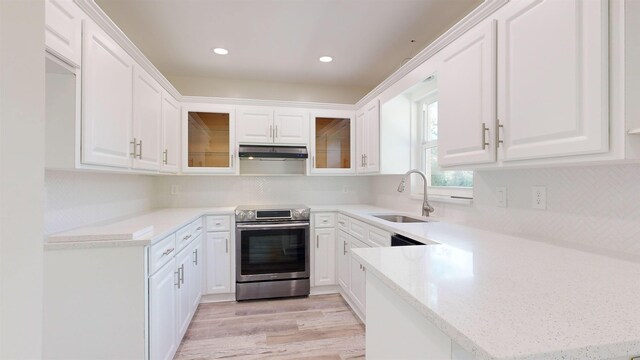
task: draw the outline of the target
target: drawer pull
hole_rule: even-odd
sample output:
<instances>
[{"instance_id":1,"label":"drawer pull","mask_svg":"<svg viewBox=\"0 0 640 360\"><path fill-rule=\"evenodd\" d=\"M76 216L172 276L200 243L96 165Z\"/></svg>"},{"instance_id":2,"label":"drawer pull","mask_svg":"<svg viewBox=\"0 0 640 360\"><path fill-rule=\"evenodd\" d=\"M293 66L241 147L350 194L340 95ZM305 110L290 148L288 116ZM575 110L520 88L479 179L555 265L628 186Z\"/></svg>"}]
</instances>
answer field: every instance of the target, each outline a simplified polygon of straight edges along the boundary
<instances>
[{"instance_id":1,"label":"drawer pull","mask_svg":"<svg viewBox=\"0 0 640 360\"><path fill-rule=\"evenodd\" d=\"M219 222L215 223L216 226L220 226L221 224L221 222Z\"/></svg>"},{"instance_id":2,"label":"drawer pull","mask_svg":"<svg viewBox=\"0 0 640 360\"><path fill-rule=\"evenodd\" d=\"M175 249L176 248L172 248L168 249L162 253L162 256L166 256L172 253Z\"/></svg>"},{"instance_id":3,"label":"drawer pull","mask_svg":"<svg viewBox=\"0 0 640 360\"><path fill-rule=\"evenodd\" d=\"M180 270L178 267L178 271L174 272L174 281L177 277L177 282L174 282L174 285L178 287L179 290L181 288L180 277Z\"/></svg>"},{"instance_id":4,"label":"drawer pull","mask_svg":"<svg viewBox=\"0 0 640 360\"><path fill-rule=\"evenodd\" d=\"M188 235L184 237L183 240L184 241L185 241L191 238L192 236L193 235Z\"/></svg>"},{"instance_id":5,"label":"drawer pull","mask_svg":"<svg viewBox=\"0 0 640 360\"><path fill-rule=\"evenodd\" d=\"M345 222L344 221L340 221L338 222L339 224L344 226L345 224Z\"/></svg>"},{"instance_id":6,"label":"drawer pull","mask_svg":"<svg viewBox=\"0 0 640 360\"><path fill-rule=\"evenodd\" d=\"M198 231L202 229L204 227L200 226L195 229Z\"/></svg>"},{"instance_id":7,"label":"drawer pull","mask_svg":"<svg viewBox=\"0 0 640 360\"><path fill-rule=\"evenodd\" d=\"M195 249L193 253L194 255L194 259L193 263L196 265L198 265L198 249Z\"/></svg>"}]
</instances>

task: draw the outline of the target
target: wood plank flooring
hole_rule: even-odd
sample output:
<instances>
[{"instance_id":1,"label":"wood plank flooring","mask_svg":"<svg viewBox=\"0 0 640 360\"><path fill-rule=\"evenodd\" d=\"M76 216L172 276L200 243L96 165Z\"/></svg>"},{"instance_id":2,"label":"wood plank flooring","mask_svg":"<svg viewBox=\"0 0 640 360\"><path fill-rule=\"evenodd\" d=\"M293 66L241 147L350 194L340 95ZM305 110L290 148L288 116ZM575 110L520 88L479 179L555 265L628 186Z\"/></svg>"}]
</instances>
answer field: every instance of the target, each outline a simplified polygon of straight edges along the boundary
<instances>
[{"instance_id":1,"label":"wood plank flooring","mask_svg":"<svg viewBox=\"0 0 640 360\"><path fill-rule=\"evenodd\" d=\"M365 327L339 294L310 296L306 298L200 304L178 350L174 359L179 360L236 359L364 359L365 343Z\"/></svg>"}]
</instances>

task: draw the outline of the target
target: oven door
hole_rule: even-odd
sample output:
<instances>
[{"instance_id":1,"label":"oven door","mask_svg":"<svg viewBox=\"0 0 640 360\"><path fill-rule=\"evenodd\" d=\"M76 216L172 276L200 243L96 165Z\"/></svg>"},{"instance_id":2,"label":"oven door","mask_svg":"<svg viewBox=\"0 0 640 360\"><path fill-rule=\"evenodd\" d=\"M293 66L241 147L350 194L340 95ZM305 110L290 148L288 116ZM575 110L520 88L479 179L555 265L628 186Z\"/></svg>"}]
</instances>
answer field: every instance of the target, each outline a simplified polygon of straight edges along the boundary
<instances>
[{"instance_id":1,"label":"oven door","mask_svg":"<svg viewBox=\"0 0 640 360\"><path fill-rule=\"evenodd\" d=\"M267 223L236 224L236 281L241 282L304 278L309 278L310 270L310 231L309 222Z\"/></svg>"}]
</instances>

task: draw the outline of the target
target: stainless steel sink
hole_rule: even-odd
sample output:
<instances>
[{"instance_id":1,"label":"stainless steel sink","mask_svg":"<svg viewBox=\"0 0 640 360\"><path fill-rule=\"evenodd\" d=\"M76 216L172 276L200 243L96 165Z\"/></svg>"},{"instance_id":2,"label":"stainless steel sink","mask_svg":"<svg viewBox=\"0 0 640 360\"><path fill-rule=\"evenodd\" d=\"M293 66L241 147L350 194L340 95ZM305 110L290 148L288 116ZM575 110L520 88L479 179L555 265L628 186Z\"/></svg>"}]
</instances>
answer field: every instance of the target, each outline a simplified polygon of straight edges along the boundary
<instances>
[{"instance_id":1,"label":"stainless steel sink","mask_svg":"<svg viewBox=\"0 0 640 360\"><path fill-rule=\"evenodd\" d=\"M383 215L371 215L374 217L387 221L397 223L420 223L429 222L430 220L411 217L403 215L395 214L385 214Z\"/></svg>"}]
</instances>

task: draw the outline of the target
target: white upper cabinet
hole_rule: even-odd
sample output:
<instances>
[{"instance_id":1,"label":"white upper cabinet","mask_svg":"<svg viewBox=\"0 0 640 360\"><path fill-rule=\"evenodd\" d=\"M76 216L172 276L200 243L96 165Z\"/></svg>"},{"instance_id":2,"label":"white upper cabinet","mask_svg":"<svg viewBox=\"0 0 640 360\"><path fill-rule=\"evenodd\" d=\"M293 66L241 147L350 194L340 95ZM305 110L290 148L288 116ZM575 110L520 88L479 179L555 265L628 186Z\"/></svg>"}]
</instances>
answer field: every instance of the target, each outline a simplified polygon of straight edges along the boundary
<instances>
[{"instance_id":1,"label":"white upper cabinet","mask_svg":"<svg viewBox=\"0 0 640 360\"><path fill-rule=\"evenodd\" d=\"M85 28L83 55L82 92L82 163L126 168L130 167L133 148L130 144L132 116L132 93L133 59L95 24L88 21Z\"/></svg>"},{"instance_id":2,"label":"white upper cabinet","mask_svg":"<svg viewBox=\"0 0 640 360\"><path fill-rule=\"evenodd\" d=\"M443 166L496 162L496 141L495 137L496 125L496 25L494 20L467 32L448 46L442 52L440 70L438 77L438 130L439 164Z\"/></svg>"},{"instance_id":3,"label":"white upper cabinet","mask_svg":"<svg viewBox=\"0 0 640 360\"><path fill-rule=\"evenodd\" d=\"M289 144L293 145L298 144L308 144L309 120L308 112L292 109L279 109L254 107L238 108L237 137L238 144Z\"/></svg>"},{"instance_id":4,"label":"white upper cabinet","mask_svg":"<svg viewBox=\"0 0 640 360\"><path fill-rule=\"evenodd\" d=\"M177 173L179 168L180 134L180 107L176 100L170 95L163 91L162 104L162 130L161 165L160 169L162 172Z\"/></svg>"},{"instance_id":5,"label":"white upper cabinet","mask_svg":"<svg viewBox=\"0 0 640 360\"><path fill-rule=\"evenodd\" d=\"M272 143L274 138L273 110L269 108L240 108L238 111L238 124L237 122L238 136L237 140L239 144L263 143Z\"/></svg>"},{"instance_id":6,"label":"white upper cabinet","mask_svg":"<svg viewBox=\"0 0 640 360\"><path fill-rule=\"evenodd\" d=\"M146 170L158 170L160 165L161 153L160 149L162 110L162 89L158 83L150 76L145 72L137 67L134 67L133 90L133 136L132 141L134 157L132 168Z\"/></svg>"},{"instance_id":7,"label":"white upper cabinet","mask_svg":"<svg viewBox=\"0 0 640 360\"><path fill-rule=\"evenodd\" d=\"M380 168L380 155L379 151L380 145L380 120L379 101L375 100L367 105L357 113L357 124L356 128L357 134L357 149L356 168L359 173L372 173L379 172Z\"/></svg>"},{"instance_id":8,"label":"white upper cabinet","mask_svg":"<svg viewBox=\"0 0 640 360\"><path fill-rule=\"evenodd\" d=\"M316 112L311 115L311 137L310 141L311 153L310 172L316 174L351 174L355 172L355 162L356 158L355 153L356 147L355 128L355 113L348 111L328 111Z\"/></svg>"},{"instance_id":9,"label":"white upper cabinet","mask_svg":"<svg viewBox=\"0 0 640 360\"><path fill-rule=\"evenodd\" d=\"M499 17L498 31L498 118L503 127L503 161L533 159L606 152L608 148L609 127L608 110L608 1L599 0L568 1L564 0L523 0L512 2L505 6Z\"/></svg>"},{"instance_id":10,"label":"white upper cabinet","mask_svg":"<svg viewBox=\"0 0 640 360\"><path fill-rule=\"evenodd\" d=\"M217 105L203 104L183 104L182 109L183 116L182 125L182 172L197 173L216 173L233 174L237 172L237 162L235 148L235 113L234 108Z\"/></svg>"},{"instance_id":11,"label":"white upper cabinet","mask_svg":"<svg viewBox=\"0 0 640 360\"><path fill-rule=\"evenodd\" d=\"M82 47L82 23L83 13L72 0L45 0L45 43L48 50L72 65L80 68L82 55L81 51Z\"/></svg>"},{"instance_id":12,"label":"white upper cabinet","mask_svg":"<svg viewBox=\"0 0 640 360\"><path fill-rule=\"evenodd\" d=\"M304 145L309 143L309 114L307 111L290 109L281 109L279 110L275 110L274 119L274 142L281 144L297 144Z\"/></svg>"}]
</instances>

